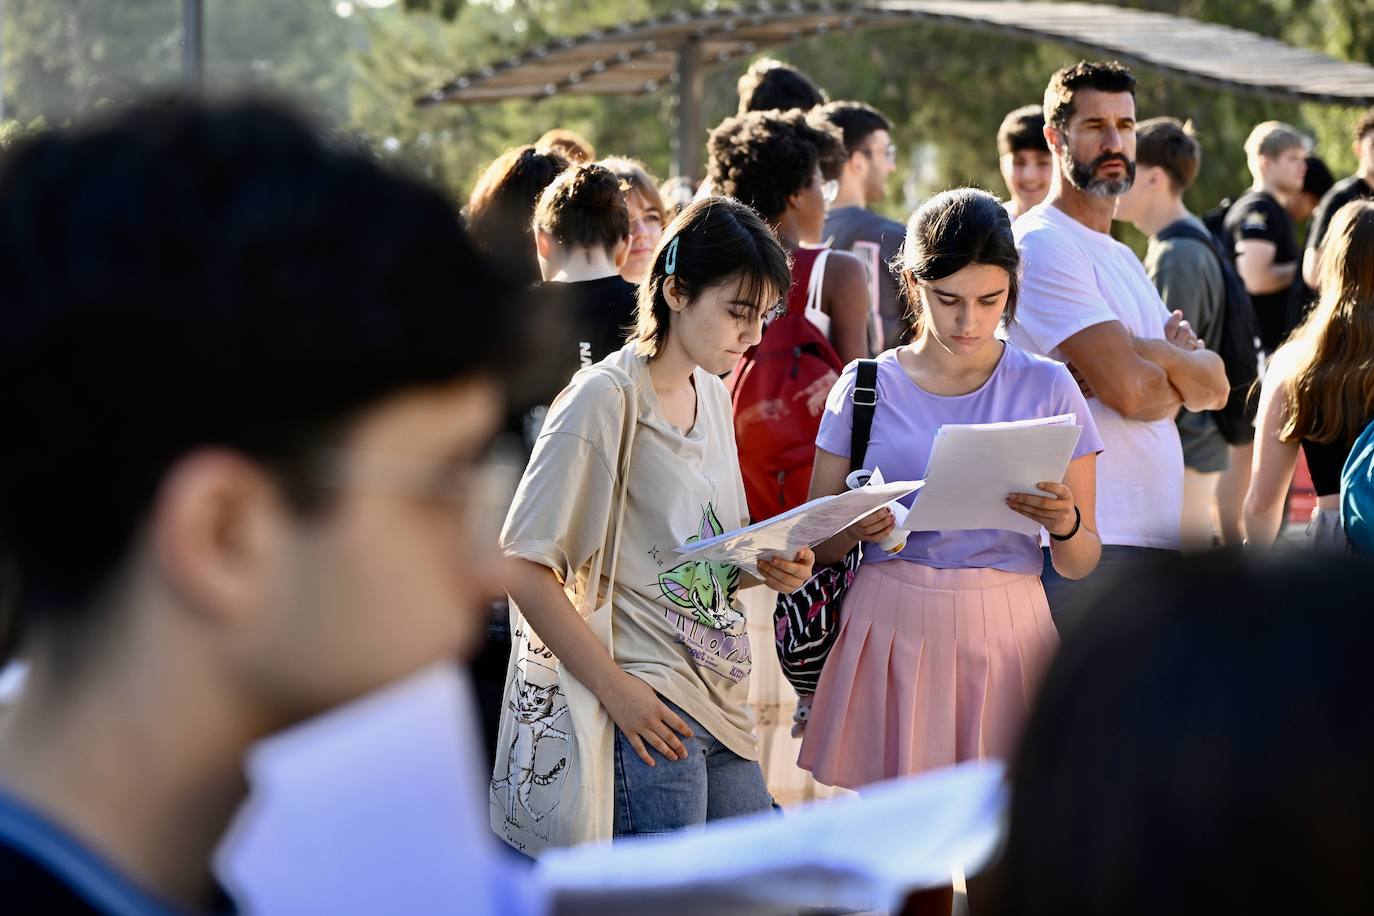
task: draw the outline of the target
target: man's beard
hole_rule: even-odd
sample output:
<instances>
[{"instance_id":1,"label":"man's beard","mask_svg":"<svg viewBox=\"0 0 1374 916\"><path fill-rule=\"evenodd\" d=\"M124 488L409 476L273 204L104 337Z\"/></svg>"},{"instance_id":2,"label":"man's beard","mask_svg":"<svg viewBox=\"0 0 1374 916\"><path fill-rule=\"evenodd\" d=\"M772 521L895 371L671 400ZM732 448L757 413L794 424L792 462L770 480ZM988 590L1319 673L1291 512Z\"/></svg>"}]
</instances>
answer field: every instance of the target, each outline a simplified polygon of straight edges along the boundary
<instances>
[{"instance_id":1,"label":"man's beard","mask_svg":"<svg viewBox=\"0 0 1374 916\"><path fill-rule=\"evenodd\" d=\"M1119 197L1129 191L1133 184L1137 169L1136 163L1117 153L1104 153L1085 165L1080 163L1066 147L1061 154L1061 159L1070 182L1073 186L1090 195L1103 198ZM1106 163L1113 161L1122 163L1126 171L1125 177L1112 179L1095 177L1098 169Z\"/></svg>"}]
</instances>

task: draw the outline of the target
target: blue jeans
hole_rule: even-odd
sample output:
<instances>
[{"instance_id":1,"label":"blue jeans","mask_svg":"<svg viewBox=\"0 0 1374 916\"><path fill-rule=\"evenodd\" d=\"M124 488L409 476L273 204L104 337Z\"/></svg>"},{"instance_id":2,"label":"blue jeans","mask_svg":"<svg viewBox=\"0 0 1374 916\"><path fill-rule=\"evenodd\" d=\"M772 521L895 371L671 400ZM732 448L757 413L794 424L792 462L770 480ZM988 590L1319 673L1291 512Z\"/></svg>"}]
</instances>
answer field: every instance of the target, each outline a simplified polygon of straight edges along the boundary
<instances>
[{"instance_id":1,"label":"blue jeans","mask_svg":"<svg viewBox=\"0 0 1374 916\"><path fill-rule=\"evenodd\" d=\"M615 748L615 796L614 837L667 833L719 819L768 810L776 806L767 789L759 762L743 759L717 740L700 724L667 699L662 700L681 717L693 733L693 738L680 738L689 755L686 760L670 761L652 748L647 748L656 765L649 768L634 750L626 737L617 728Z\"/></svg>"},{"instance_id":2,"label":"blue jeans","mask_svg":"<svg viewBox=\"0 0 1374 916\"><path fill-rule=\"evenodd\" d=\"M1177 551L1120 545L1102 545L1100 562L1095 570L1082 580L1065 579L1054 569L1049 548L1043 548L1044 563L1041 579L1055 625L1062 635L1093 612L1095 608L1109 600L1114 580L1123 572L1156 558L1177 555Z\"/></svg>"}]
</instances>

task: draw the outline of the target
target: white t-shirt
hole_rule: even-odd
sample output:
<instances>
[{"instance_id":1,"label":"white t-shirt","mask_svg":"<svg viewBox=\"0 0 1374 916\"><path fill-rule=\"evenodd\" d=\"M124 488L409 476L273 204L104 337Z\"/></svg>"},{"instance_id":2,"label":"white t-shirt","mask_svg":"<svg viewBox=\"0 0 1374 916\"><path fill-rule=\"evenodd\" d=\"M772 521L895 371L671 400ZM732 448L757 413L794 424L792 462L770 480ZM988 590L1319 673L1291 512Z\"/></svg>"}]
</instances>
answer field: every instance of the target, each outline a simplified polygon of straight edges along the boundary
<instances>
[{"instance_id":1,"label":"white t-shirt","mask_svg":"<svg viewBox=\"0 0 1374 916\"><path fill-rule=\"evenodd\" d=\"M1127 246L1078 222L1047 202L1032 209L1012 224L1024 266L1015 320L1009 325L1010 340L1023 348L1062 360L1059 344L1085 328L1108 321L1120 321L1134 337L1160 339L1169 314L1138 258ZM1178 549L1183 489L1183 457L1177 428L1172 418L1146 422L1128 419L1095 397L1088 402L1105 448L1097 464L1097 522L1103 544Z\"/></svg>"}]
</instances>

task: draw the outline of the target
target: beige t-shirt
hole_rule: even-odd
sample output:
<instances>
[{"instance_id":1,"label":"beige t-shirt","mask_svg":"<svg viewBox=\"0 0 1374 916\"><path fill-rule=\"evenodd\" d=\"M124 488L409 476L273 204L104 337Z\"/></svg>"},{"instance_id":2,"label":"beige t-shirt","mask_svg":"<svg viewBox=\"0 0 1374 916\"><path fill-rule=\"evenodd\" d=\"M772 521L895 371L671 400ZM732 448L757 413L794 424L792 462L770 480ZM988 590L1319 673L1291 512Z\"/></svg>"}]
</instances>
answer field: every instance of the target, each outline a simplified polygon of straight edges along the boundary
<instances>
[{"instance_id":1,"label":"beige t-shirt","mask_svg":"<svg viewBox=\"0 0 1374 916\"><path fill-rule=\"evenodd\" d=\"M646 360L630 344L602 361L623 370L637 386L637 416L613 604L613 647L616 662L687 712L734 753L751 760L759 757L747 697L751 654L743 610L736 598L742 575L737 567L707 562L679 562L674 547L747 525L747 507L738 463L729 396L722 382L704 370L696 369L697 409L695 426L684 436L665 419L650 380ZM551 406L501 535L504 554L547 565L566 580L585 581L611 511L620 446L623 395L612 378L583 369ZM603 576L610 576L610 557L604 561Z\"/></svg>"}]
</instances>

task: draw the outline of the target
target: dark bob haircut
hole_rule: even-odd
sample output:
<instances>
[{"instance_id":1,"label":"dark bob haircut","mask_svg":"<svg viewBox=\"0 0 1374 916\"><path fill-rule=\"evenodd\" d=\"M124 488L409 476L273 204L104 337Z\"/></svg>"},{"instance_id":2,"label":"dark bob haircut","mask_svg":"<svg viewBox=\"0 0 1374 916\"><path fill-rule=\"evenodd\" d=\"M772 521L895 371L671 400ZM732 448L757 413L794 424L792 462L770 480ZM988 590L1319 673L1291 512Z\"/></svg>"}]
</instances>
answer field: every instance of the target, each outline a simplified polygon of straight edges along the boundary
<instances>
[{"instance_id":1,"label":"dark bob haircut","mask_svg":"<svg viewBox=\"0 0 1374 916\"><path fill-rule=\"evenodd\" d=\"M708 174L716 192L748 204L770 222L781 216L787 208L788 198L802 190L814 177L817 168L843 162L846 155L840 130L822 118L812 117L801 111L757 111L726 119L712 131L708 140L709 163Z\"/></svg>"},{"instance_id":2,"label":"dark bob haircut","mask_svg":"<svg viewBox=\"0 0 1374 916\"><path fill-rule=\"evenodd\" d=\"M739 298L754 305L750 321L761 311L779 307L792 282L788 254L767 224L750 208L727 197L709 197L691 203L678 214L664 232L657 247L649 273L639 287L637 326L631 335L641 353L651 359L660 354L669 337L672 312L664 296L664 286L669 277L666 270L670 248L674 264L673 276L681 292L690 302L708 288L732 281L740 284Z\"/></svg>"},{"instance_id":3,"label":"dark bob haircut","mask_svg":"<svg viewBox=\"0 0 1374 916\"><path fill-rule=\"evenodd\" d=\"M1374 643L1374 617L1369 612L1374 566L1345 557L1308 552L1254 554L1236 549L1160 560L1101 583L1096 610L1067 631L1038 696L1013 765L1010 823L1001 865L990 877L989 913L1005 916L1287 913L1374 913L1374 818L1374 729L1369 726L1369 646Z\"/></svg>"},{"instance_id":4,"label":"dark bob haircut","mask_svg":"<svg viewBox=\"0 0 1374 916\"><path fill-rule=\"evenodd\" d=\"M1009 286L1003 321L1009 323L1014 319L1018 297L1020 260L1012 231L1010 218L1002 204L991 194L975 188L963 188L942 192L929 199L913 213L908 222L905 241L894 268L900 274L909 306L908 322L919 330L921 319L921 302L917 286L922 282L933 282L953 274L972 264L985 264L1002 268L1008 273Z\"/></svg>"}]
</instances>

